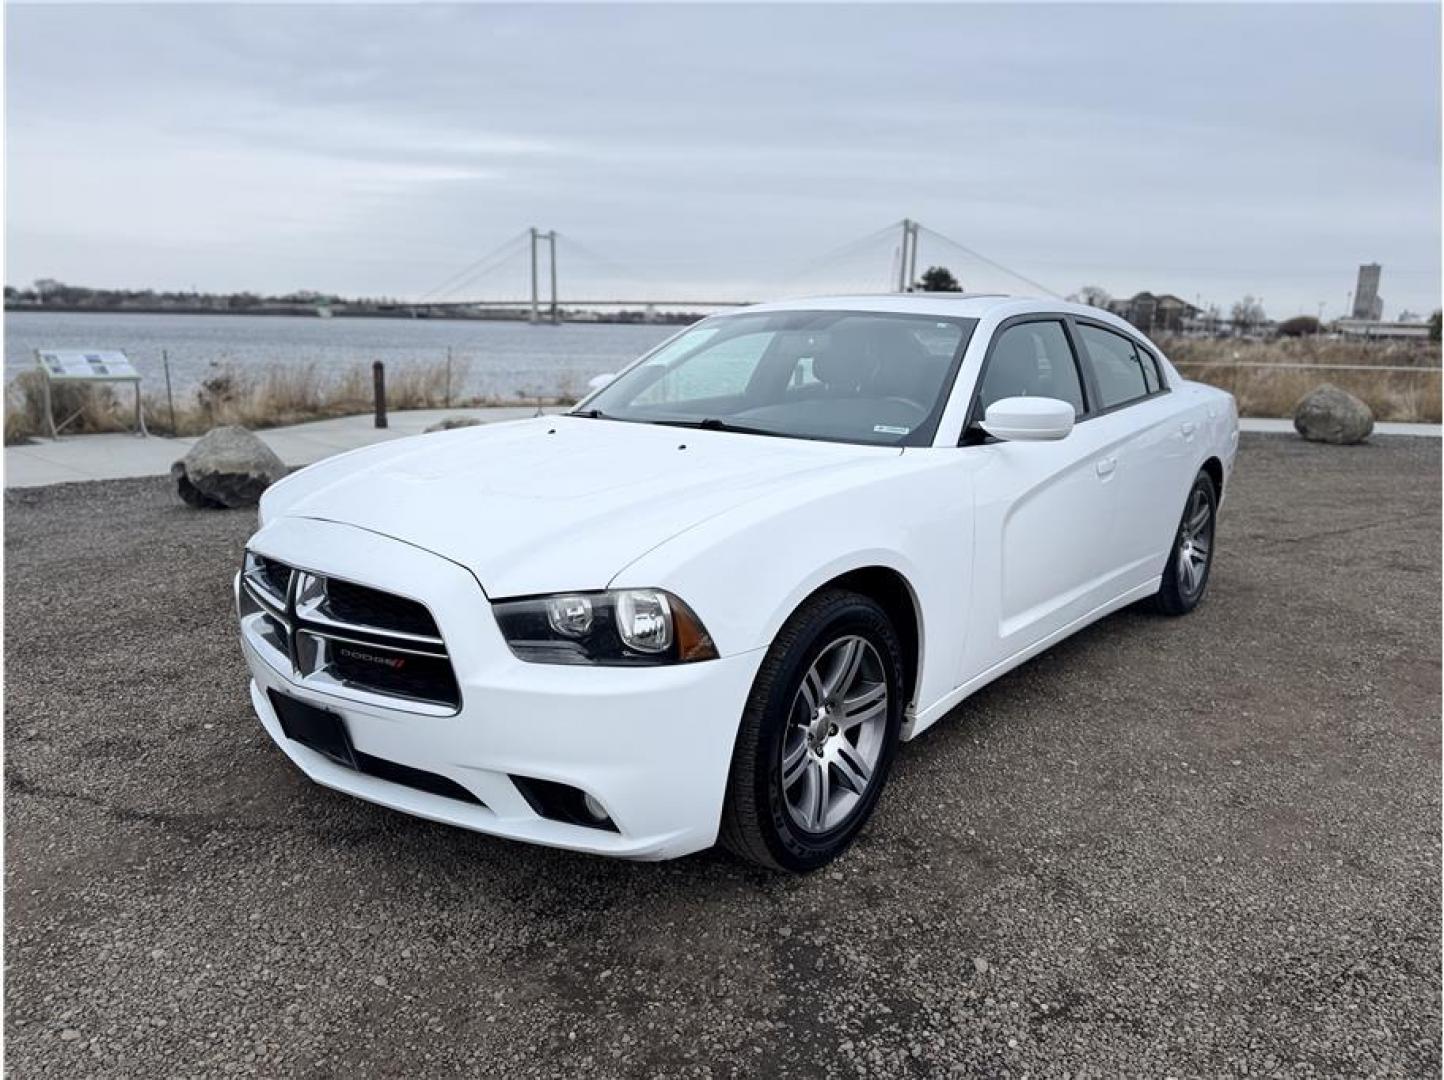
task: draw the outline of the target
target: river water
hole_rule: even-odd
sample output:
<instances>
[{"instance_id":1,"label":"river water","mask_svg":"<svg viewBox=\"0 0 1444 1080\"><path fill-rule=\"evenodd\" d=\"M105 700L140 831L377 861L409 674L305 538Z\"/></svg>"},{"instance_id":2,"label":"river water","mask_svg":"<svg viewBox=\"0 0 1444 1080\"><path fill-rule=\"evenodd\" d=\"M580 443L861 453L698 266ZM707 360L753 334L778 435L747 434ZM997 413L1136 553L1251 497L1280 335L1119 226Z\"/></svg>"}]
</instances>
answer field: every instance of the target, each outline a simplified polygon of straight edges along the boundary
<instances>
[{"instance_id":1,"label":"river water","mask_svg":"<svg viewBox=\"0 0 1444 1080\"><path fill-rule=\"evenodd\" d=\"M456 320L213 315L9 312L5 313L5 380L34 365L36 348L119 349L125 351L141 373L146 393L164 394L163 353L168 357L174 390L180 396L220 369L307 363L336 371L382 359L389 372L406 365L442 362L452 352L458 397L474 395L508 398L583 392L590 377L617 370L680 328L666 325L569 323L557 326Z\"/></svg>"}]
</instances>

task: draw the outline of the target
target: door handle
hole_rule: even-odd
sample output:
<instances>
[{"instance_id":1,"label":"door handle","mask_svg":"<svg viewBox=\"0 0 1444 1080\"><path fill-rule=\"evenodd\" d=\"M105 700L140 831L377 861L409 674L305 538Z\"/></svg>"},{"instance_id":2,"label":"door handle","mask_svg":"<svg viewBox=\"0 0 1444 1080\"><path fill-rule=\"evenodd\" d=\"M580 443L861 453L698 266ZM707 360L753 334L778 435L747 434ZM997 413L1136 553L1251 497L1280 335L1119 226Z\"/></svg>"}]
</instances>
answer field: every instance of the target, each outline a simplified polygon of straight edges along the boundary
<instances>
[{"instance_id":1,"label":"door handle","mask_svg":"<svg viewBox=\"0 0 1444 1080\"><path fill-rule=\"evenodd\" d=\"M1197 424L1192 421L1184 421L1181 425L1181 431L1185 439L1191 439L1197 429Z\"/></svg>"},{"instance_id":2,"label":"door handle","mask_svg":"<svg viewBox=\"0 0 1444 1080\"><path fill-rule=\"evenodd\" d=\"M1115 457L1108 457L1097 460L1096 468L1097 474L1101 477L1105 478L1109 476L1114 472L1117 462Z\"/></svg>"}]
</instances>

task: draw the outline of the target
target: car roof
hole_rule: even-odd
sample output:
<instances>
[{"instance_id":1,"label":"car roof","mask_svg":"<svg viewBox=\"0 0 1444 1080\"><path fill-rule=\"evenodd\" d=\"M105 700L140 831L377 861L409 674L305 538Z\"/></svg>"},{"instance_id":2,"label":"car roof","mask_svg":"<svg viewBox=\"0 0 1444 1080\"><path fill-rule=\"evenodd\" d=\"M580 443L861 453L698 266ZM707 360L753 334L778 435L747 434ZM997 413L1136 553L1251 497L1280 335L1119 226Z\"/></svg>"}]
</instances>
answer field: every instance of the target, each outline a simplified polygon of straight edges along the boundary
<instances>
[{"instance_id":1,"label":"car roof","mask_svg":"<svg viewBox=\"0 0 1444 1080\"><path fill-rule=\"evenodd\" d=\"M1102 309L1059 299L992 293L916 293L838 295L798 298L759 304L738 309L738 313L759 313L789 311L830 310L915 314L928 316L981 319L988 316L1006 317L1037 312L1059 312L1087 318L1118 327L1135 336L1142 336L1138 330L1117 316Z\"/></svg>"}]
</instances>

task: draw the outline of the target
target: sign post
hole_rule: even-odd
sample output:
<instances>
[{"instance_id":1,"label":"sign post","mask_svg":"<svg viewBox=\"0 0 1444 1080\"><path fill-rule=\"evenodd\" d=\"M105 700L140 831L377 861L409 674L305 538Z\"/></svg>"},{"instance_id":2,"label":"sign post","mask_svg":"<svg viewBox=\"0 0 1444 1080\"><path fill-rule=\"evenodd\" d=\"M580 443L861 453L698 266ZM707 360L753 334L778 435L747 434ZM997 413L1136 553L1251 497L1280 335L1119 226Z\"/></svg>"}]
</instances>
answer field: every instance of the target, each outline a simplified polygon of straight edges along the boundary
<instances>
[{"instance_id":1,"label":"sign post","mask_svg":"<svg viewBox=\"0 0 1444 1080\"><path fill-rule=\"evenodd\" d=\"M44 377L44 402L46 417L52 438L58 439L60 430L77 418L79 410L57 425L54 418L51 396L51 383L116 382L130 382L134 385L136 428L138 435L147 436L141 398L141 377L123 351L115 350L36 350L36 359Z\"/></svg>"}]
</instances>

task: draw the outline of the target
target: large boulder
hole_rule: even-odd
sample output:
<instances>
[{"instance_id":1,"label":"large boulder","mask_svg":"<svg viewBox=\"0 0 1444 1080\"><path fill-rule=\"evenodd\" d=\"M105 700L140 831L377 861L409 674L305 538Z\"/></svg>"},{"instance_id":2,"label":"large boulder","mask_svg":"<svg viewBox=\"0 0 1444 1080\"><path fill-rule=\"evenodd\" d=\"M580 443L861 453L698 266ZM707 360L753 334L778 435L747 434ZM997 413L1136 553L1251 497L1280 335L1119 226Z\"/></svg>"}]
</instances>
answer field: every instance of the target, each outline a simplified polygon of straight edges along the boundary
<instances>
[{"instance_id":1,"label":"large boulder","mask_svg":"<svg viewBox=\"0 0 1444 1080\"><path fill-rule=\"evenodd\" d=\"M424 428L423 433L430 433L482 425L483 421L478 418L458 415L445 418Z\"/></svg>"},{"instance_id":2,"label":"large boulder","mask_svg":"<svg viewBox=\"0 0 1444 1080\"><path fill-rule=\"evenodd\" d=\"M213 429L197 441L183 458L172 466L171 475L177 481L179 496L189 505L201 508L230 508L255 505L266 488L286 475L287 469L279 457L254 434L241 426L221 426Z\"/></svg>"},{"instance_id":3,"label":"large boulder","mask_svg":"<svg viewBox=\"0 0 1444 1080\"><path fill-rule=\"evenodd\" d=\"M1296 431L1306 440L1337 444L1352 444L1361 442L1370 436L1375 420L1367 403L1335 385L1325 382L1304 397L1295 407L1293 420Z\"/></svg>"}]
</instances>

